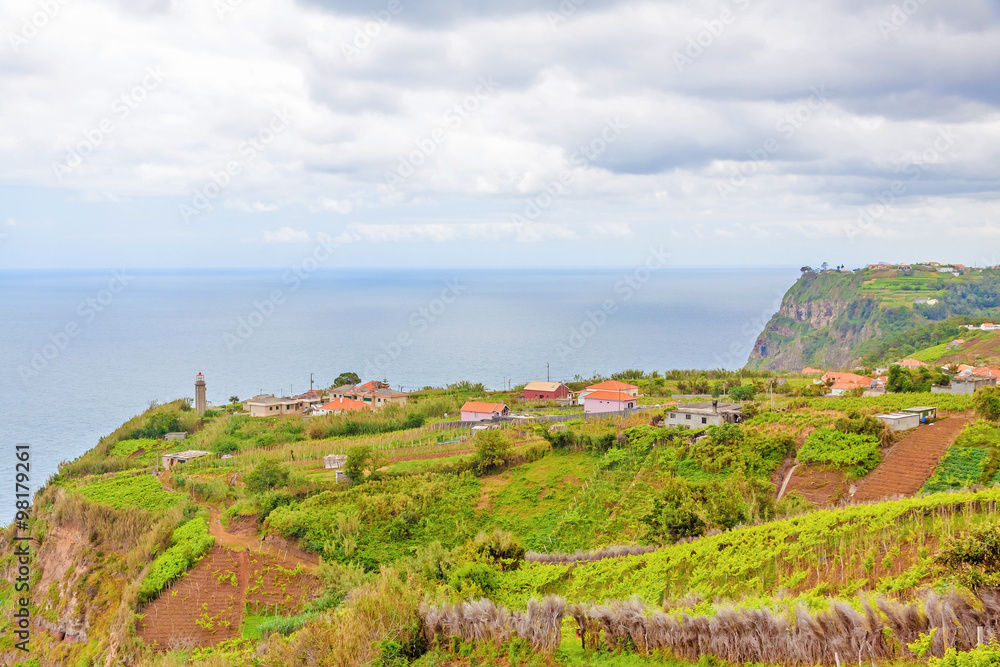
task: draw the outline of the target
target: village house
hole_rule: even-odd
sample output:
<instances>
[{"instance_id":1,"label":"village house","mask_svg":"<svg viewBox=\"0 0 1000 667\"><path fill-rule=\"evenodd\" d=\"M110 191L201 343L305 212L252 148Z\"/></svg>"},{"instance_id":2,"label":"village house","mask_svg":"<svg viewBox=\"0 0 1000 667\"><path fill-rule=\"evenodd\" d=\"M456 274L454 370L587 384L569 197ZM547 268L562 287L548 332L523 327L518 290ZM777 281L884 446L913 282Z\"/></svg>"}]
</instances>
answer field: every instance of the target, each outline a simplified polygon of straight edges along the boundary
<instances>
[{"instance_id":1,"label":"village house","mask_svg":"<svg viewBox=\"0 0 1000 667\"><path fill-rule=\"evenodd\" d=\"M818 380L814 381L814 384L830 384L830 395L840 396L859 388L867 390L876 386L875 382L872 378L852 373L844 372L827 372Z\"/></svg>"},{"instance_id":2,"label":"village house","mask_svg":"<svg viewBox=\"0 0 1000 667\"><path fill-rule=\"evenodd\" d=\"M295 398L283 397L279 398L272 395L263 395L248 400L243 403L243 410L247 412L253 417L275 417L295 415L302 415L307 405L305 401Z\"/></svg>"},{"instance_id":3,"label":"village house","mask_svg":"<svg viewBox=\"0 0 1000 667\"><path fill-rule=\"evenodd\" d=\"M391 404L406 405L409 393L392 390L389 385L380 381L370 381L360 385L344 385L331 389L329 393L331 399L346 398L366 403L375 409Z\"/></svg>"},{"instance_id":4,"label":"village house","mask_svg":"<svg viewBox=\"0 0 1000 667\"><path fill-rule=\"evenodd\" d=\"M588 393L584 400L584 414L592 414L608 412L620 412L636 408L636 398L628 394L622 392L605 390L593 390Z\"/></svg>"},{"instance_id":5,"label":"village house","mask_svg":"<svg viewBox=\"0 0 1000 667\"><path fill-rule=\"evenodd\" d=\"M211 452L198 450L189 450L182 452L162 455L162 462L163 468L168 470L179 464L188 462L193 459L211 455Z\"/></svg>"},{"instance_id":6,"label":"village house","mask_svg":"<svg viewBox=\"0 0 1000 667\"><path fill-rule=\"evenodd\" d=\"M508 407L503 403L490 403L482 402L468 401L461 407L461 421L477 421L490 420L496 417L503 417L509 415L510 411Z\"/></svg>"},{"instance_id":7,"label":"village house","mask_svg":"<svg viewBox=\"0 0 1000 667\"><path fill-rule=\"evenodd\" d=\"M666 424L669 426L695 428L712 425L717 426L727 423L741 423L743 419L742 407L741 403L721 403L717 400L683 405L678 405L676 409L668 413Z\"/></svg>"},{"instance_id":8,"label":"village house","mask_svg":"<svg viewBox=\"0 0 1000 667\"><path fill-rule=\"evenodd\" d=\"M306 408L314 408L319 406L324 402L324 398L321 392L316 390L310 390L292 398L295 400L300 401L304 404Z\"/></svg>"},{"instance_id":9,"label":"village house","mask_svg":"<svg viewBox=\"0 0 1000 667\"><path fill-rule=\"evenodd\" d=\"M927 363L914 359L905 359L895 363L898 365L908 368L915 368L926 367L929 365Z\"/></svg>"},{"instance_id":10,"label":"village house","mask_svg":"<svg viewBox=\"0 0 1000 667\"><path fill-rule=\"evenodd\" d=\"M930 388L932 393L968 394L972 394L979 388L996 386L997 382L997 377L969 376L957 377L952 378L950 384L944 387L935 385Z\"/></svg>"},{"instance_id":11,"label":"village house","mask_svg":"<svg viewBox=\"0 0 1000 667\"><path fill-rule=\"evenodd\" d=\"M609 380L585 387L585 391L608 391L617 392L634 397L638 397L638 387L630 384L613 380Z\"/></svg>"},{"instance_id":12,"label":"village house","mask_svg":"<svg viewBox=\"0 0 1000 667\"><path fill-rule=\"evenodd\" d=\"M572 393L564 383L533 381L526 384L523 391L523 398L526 400L551 400L568 398Z\"/></svg>"}]
</instances>

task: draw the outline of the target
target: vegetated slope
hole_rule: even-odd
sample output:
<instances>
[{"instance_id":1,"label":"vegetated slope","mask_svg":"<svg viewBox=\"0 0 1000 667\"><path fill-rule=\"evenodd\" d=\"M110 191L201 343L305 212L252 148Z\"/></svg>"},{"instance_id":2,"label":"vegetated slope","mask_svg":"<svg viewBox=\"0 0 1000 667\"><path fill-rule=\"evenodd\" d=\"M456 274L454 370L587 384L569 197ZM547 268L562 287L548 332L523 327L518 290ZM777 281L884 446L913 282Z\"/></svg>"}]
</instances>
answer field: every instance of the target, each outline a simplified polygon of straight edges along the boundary
<instances>
[{"instance_id":1,"label":"vegetated slope","mask_svg":"<svg viewBox=\"0 0 1000 667\"><path fill-rule=\"evenodd\" d=\"M807 366L842 368L854 365L864 358L877 360L911 352L955 337L959 332L958 325L968 318L993 318L1000 303L1000 271L991 269L978 270L958 276L942 274L931 268L914 267L910 270L893 269L877 270L864 269L848 273L806 271L787 292L778 311L771 319L756 341L747 363L748 369L797 370ZM914 340L907 339L907 332L924 328ZM936 299L936 304L914 303L919 299ZM963 320L941 321L958 316Z\"/></svg>"},{"instance_id":2,"label":"vegetated slope","mask_svg":"<svg viewBox=\"0 0 1000 667\"><path fill-rule=\"evenodd\" d=\"M899 495L908 496L917 493L931 475L940 460L969 420L968 415L953 415L935 423L920 426L897 443L883 462L875 470L860 481L852 498L856 502L866 502Z\"/></svg>"},{"instance_id":3,"label":"vegetated slope","mask_svg":"<svg viewBox=\"0 0 1000 667\"><path fill-rule=\"evenodd\" d=\"M766 598L762 604L792 607L799 601L793 597L769 598L783 591L796 595L838 595L852 600L861 591L911 594L931 577L933 555L944 538L966 534L971 528L994 525L1000 489L990 488L977 493L957 492L816 511L802 516L740 528L688 542L668 546L648 554L570 565L527 564L505 575L496 599L514 608L523 608L529 598L546 594L558 594L570 601L626 600L635 594L648 603L670 603L672 607L690 607L718 597L725 599Z\"/></svg>"},{"instance_id":4,"label":"vegetated slope","mask_svg":"<svg viewBox=\"0 0 1000 667\"><path fill-rule=\"evenodd\" d=\"M938 366L965 364L980 366L1000 366L1000 332L975 330L960 330L951 340L921 349L907 356ZM950 345L952 340L962 339L964 343Z\"/></svg>"}]
</instances>

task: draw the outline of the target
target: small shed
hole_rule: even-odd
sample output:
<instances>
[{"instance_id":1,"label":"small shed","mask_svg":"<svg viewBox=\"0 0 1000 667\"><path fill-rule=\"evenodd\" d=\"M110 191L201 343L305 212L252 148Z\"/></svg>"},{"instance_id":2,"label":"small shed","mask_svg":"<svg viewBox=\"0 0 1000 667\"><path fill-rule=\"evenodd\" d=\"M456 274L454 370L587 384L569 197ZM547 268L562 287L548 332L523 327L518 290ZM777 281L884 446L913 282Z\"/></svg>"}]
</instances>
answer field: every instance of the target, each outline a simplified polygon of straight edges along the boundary
<instances>
[{"instance_id":1,"label":"small shed","mask_svg":"<svg viewBox=\"0 0 1000 667\"><path fill-rule=\"evenodd\" d=\"M171 432L164 435L164 440L169 441L173 441L182 440L186 439L187 433L185 432Z\"/></svg>"},{"instance_id":2,"label":"small shed","mask_svg":"<svg viewBox=\"0 0 1000 667\"><path fill-rule=\"evenodd\" d=\"M342 470L336 470L335 474L336 478L335 481L339 484L343 483L346 484L350 484L351 481L347 474Z\"/></svg>"},{"instance_id":3,"label":"small shed","mask_svg":"<svg viewBox=\"0 0 1000 667\"><path fill-rule=\"evenodd\" d=\"M921 423L938 418L937 417L937 408L930 406L917 406L915 407L905 408L900 411L902 412L909 413L918 415Z\"/></svg>"},{"instance_id":4,"label":"small shed","mask_svg":"<svg viewBox=\"0 0 1000 667\"><path fill-rule=\"evenodd\" d=\"M193 459L211 455L211 452L198 450L189 450L182 452L162 455L162 462L164 469L170 469L178 464L185 463Z\"/></svg>"},{"instance_id":5,"label":"small shed","mask_svg":"<svg viewBox=\"0 0 1000 667\"><path fill-rule=\"evenodd\" d=\"M339 470L344 468L346 464L347 456L339 454L332 454L324 457L324 468L326 469Z\"/></svg>"},{"instance_id":6,"label":"small shed","mask_svg":"<svg viewBox=\"0 0 1000 667\"><path fill-rule=\"evenodd\" d=\"M920 422L920 417L917 413L899 412L881 414L875 415L879 420L888 425L891 431L901 431L916 428Z\"/></svg>"}]
</instances>

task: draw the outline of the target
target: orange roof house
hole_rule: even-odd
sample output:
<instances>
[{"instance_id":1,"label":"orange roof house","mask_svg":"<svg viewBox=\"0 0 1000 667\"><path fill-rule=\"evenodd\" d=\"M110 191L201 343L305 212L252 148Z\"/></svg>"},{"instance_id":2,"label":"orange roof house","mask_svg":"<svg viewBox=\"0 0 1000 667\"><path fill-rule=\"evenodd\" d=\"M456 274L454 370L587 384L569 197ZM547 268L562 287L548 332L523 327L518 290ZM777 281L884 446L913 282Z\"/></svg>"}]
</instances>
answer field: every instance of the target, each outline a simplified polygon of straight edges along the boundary
<instances>
[{"instance_id":1,"label":"orange roof house","mask_svg":"<svg viewBox=\"0 0 1000 667\"><path fill-rule=\"evenodd\" d=\"M847 383L856 386L860 385L869 386L872 381L872 378L848 372L835 372L831 371L824 374L821 379L822 382L827 382L832 380L833 384L842 383Z\"/></svg>"},{"instance_id":2,"label":"orange roof house","mask_svg":"<svg viewBox=\"0 0 1000 667\"><path fill-rule=\"evenodd\" d=\"M339 397L319 407L320 410L336 413L343 412L363 411L372 409L367 403L344 397Z\"/></svg>"},{"instance_id":3,"label":"orange roof house","mask_svg":"<svg viewBox=\"0 0 1000 667\"><path fill-rule=\"evenodd\" d=\"M505 416L509 414L509 408L503 403L493 403L468 401L461 407L461 415L462 421L479 421L491 419L495 416Z\"/></svg>"},{"instance_id":4,"label":"orange roof house","mask_svg":"<svg viewBox=\"0 0 1000 667\"><path fill-rule=\"evenodd\" d=\"M912 368L925 367L929 364L915 359L905 359L897 363L899 365L905 367Z\"/></svg>"},{"instance_id":5,"label":"orange roof house","mask_svg":"<svg viewBox=\"0 0 1000 667\"><path fill-rule=\"evenodd\" d=\"M613 380L610 380L592 385L585 388L586 392L603 391L621 392L624 395L628 395L634 397L638 395L638 387L634 385Z\"/></svg>"},{"instance_id":6,"label":"orange roof house","mask_svg":"<svg viewBox=\"0 0 1000 667\"><path fill-rule=\"evenodd\" d=\"M360 385L360 389L372 390L376 390L385 388L389 388L389 385L383 382L375 380L372 380Z\"/></svg>"}]
</instances>

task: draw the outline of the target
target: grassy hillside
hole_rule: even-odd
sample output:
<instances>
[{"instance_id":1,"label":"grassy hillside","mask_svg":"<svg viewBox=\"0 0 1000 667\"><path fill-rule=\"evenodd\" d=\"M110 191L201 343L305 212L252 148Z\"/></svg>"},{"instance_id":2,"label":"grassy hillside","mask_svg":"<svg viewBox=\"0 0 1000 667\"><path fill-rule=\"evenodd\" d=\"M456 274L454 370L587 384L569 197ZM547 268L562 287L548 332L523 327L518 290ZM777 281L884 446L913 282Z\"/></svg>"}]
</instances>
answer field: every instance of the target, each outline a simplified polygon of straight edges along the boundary
<instances>
[{"instance_id":1,"label":"grassy hillside","mask_svg":"<svg viewBox=\"0 0 1000 667\"><path fill-rule=\"evenodd\" d=\"M1000 270L989 269L965 271L959 275L938 272L936 267L914 265L907 269L866 269L849 272L805 272L786 294L779 310L768 323L756 342L747 364L748 369L798 370L806 366L840 368L901 358L921 349L960 337L960 324L996 319L1000 305Z\"/></svg>"},{"instance_id":2,"label":"grassy hillside","mask_svg":"<svg viewBox=\"0 0 1000 667\"><path fill-rule=\"evenodd\" d=\"M0 649L4 664L269 665L433 665L448 664L677 665L705 661L792 663L790 641L815 625L819 634L802 655L825 664L869 636L866 660L915 664L918 655L905 646L929 632L943 599L960 619L993 612L983 584L1000 580L992 561L972 562L962 554L989 552L1000 490L942 493L892 502L817 511L794 492L776 501L778 487L796 457L863 476L894 436L872 432L871 414L912 404L937 404L943 412L968 410L972 397L920 394L859 398L790 398L747 407L746 423L693 431L650 426L652 414L570 421L560 430L539 422L478 434L407 426L418 418L434 420L461 397L430 393L405 408L366 418L258 419L223 412L200 419L181 402L154 408L120 428L79 459L65 464L36 498L30 529L38 541L30 609L41 622L33 634L32 664L14 651L10 620L3 620ZM983 422L963 432L927 488L953 489L994 480L996 425ZM155 456L175 448L208 450L214 454L154 476ZM762 612L771 638L753 645L719 640ZM339 484L321 460L328 452L347 452L353 484ZM964 634L929 640L931 655L969 648ZM15 596L9 579L0 585L3 619L10 619ZM190 432L181 444L161 440L167 427ZM9 554L0 563L9 574L16 565Z\"/></svg>"}]
</instances>

